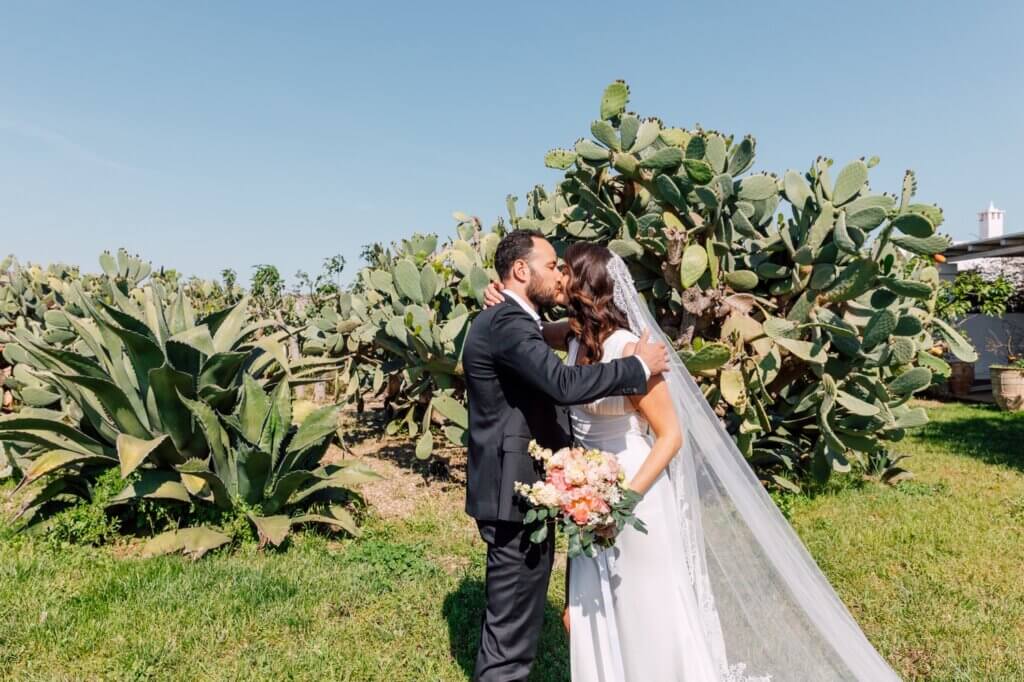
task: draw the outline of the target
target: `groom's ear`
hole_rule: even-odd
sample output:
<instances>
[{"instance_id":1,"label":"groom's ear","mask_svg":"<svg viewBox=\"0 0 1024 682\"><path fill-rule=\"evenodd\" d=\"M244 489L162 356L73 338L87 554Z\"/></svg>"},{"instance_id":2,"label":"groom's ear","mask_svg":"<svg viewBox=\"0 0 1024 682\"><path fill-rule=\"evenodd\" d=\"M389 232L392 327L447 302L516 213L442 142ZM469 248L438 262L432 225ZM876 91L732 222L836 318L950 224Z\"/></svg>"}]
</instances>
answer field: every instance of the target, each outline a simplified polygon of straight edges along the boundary
<instances>
[{"instance_id":1,"label":"groom's ear","mask_svg":"<svg viewBox=\"0 0 1024 682\"><path fill-rule=\"evenodd\" d=\"M530 277L530 267L529 262L525 257L514 261L510 270L509 279L520 281L524 283L528 281Z\"/></svg>"}]
</instances>

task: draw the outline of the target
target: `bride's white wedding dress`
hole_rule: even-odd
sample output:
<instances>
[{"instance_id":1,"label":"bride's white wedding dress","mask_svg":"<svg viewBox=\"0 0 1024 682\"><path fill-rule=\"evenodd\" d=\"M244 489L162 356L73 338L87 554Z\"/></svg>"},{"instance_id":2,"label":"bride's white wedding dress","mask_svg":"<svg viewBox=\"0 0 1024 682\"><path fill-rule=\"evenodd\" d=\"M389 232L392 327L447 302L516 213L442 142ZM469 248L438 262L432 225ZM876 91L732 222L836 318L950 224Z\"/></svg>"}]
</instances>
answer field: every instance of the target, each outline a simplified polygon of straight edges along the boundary
<instances>
[{"instance_id":1,"label":"bride's white wedding dress","mask_svg":"<svg viewBox=\"0 0 1024 682\"><path fill-rule=\"evenodd\" d=\"M679 569L686 564L675 494L667 473L663 471L638 505L636 514L647 526L647 535L627 526L611 549L600 552L596 559L584 556L571 559L569 591L571 666L573 682L677 681L702 682L721 679L699 616L699 606L691 578ZM581 446L616 453L628 479L634 477L651 450L653 438L646 420L625 396L610 396L585 405L569 408L574 434ZM627 330L617 330L604 343L603 362L622 357L624 346L639 339ZM568 362L574 364L579 345L570 340Z\"/></svg>"},{"instance_id":2,"label":"bride's white wedding dress","mask_svg":"<svg viewBox=\"0 0 1024 682\"><path fill-rule=\"evenodd\" d=\"M647 535L626 528L615 547L596 558L575 558L570 567L570 600L572 675L576 682L814 682L840 681L893 682L900 679L870 643L762 485L678 355L670 353L669 371L663 375L683 434L683 446L638 506L638 515L648 527ZM629 476L641 466L653 442L646 423L626 397L611 397L570 409L576 437L583 445L617 453ZM637 290L626 264L614 254L607 265L614 284L614 303L626 316L630 329L615 332L604 344L602 361L620 357L625 346L644 331L670 349L672 345ZM568 362L575 363L576 343L571 341Z\"/></svg>"}]
</instances>

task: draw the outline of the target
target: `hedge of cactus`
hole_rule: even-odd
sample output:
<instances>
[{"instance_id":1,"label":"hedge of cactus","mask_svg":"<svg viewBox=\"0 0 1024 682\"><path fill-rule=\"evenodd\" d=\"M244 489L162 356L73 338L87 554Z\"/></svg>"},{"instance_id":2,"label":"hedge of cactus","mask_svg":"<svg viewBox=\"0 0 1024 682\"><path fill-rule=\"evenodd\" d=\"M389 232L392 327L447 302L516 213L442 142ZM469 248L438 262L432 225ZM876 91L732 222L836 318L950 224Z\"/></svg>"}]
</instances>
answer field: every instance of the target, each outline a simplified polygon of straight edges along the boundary
<instances>
[{"instance_id":1,"label":"hedge of cactus","mask_svg":"<svg viewBox=\"0 0 1024 682\"><path fill-rule=\"evenodd\" d=\"M708 129L675 127L628 112L629 87L618 81L606 88L588 137L546 154L544 164L563 173L553 189L533 188L523 205L508 197L509 219L485 230L477 219L457 213L456 235L442 244L434 235L414 235L387 248L373 244L353 285L318 302L311 317L285 331L307 357L290 381L320 380L336 367L336 397L362 404L367 395L384 398L388 433L414 437L418 457L428 458L438 445L463 446L467 421L460 355L467 328L481 307L484 288L494 279L493 254L502 236L515 227L540 230L561 251L577 239L604 243L625 258L646 301L753 466L777 485L794 489L812 472L820 481L855 464L891 480L904 474L891 445L928 418L909 398L950 374L945 352L969 362L977 357L968 341L935 314L939 278L932 259L949 245L936 231L944 217L937 206L915 202L916 179L909 170L897 195L873 193L868 176L877 159L857 159L835 170L831 160L820 156L805 170L775 174L754 170L756 141ZM1 325L17 318L23 349L38 341L57 350L86 340L72 320L89 311L75 307L86 294L102 298L101 317L118 307L131 318L148 315L147 298L238 302L243 292L227 277L224 285L179 284L175 272L155 272L123 252L102 257L103 277L82 279L78 297L65 294L78 273L22 271L17 284L0 282ZM18 345L5 353L18 375L7 378L28 407L50 407L70 390L53 384L52 370L16 357ZM272 266L262 266L253 288L268 300L280 298L283 283ZM278 327L302 317L300 303L277 317ZM238 384L213 405L218 411L230 407ZM262 317L271 315L264 304L251 306Z\"/></svg>"},{"instance_id":2,"label":"hedge of cactus","mask_svg":"<svg viewBox=\"0 0 1024 682\"><path fill-rule=\"evenodd\" d=\"M383 394L388 415L387 434L405 434L416 439L416 456L425 459L434 454L435 440L458 448L465 444L468 419L464 401L464 385L459 358L470 318L481 307L484 288L497 276L493 268L494 252L504 231L501 225L484 232L477 220L458 214L457 237L440 247L435 235L415 235L388 248L378 247L351 290L341 296L338 309L311 321L304 347L308 353L344 356L345 360L340 374L344 397L358 399L365 394Z\"/></svg>"},{"instance_id":3,"label":"hedge of cactus","mask_svg":"<svg viewBox=\"0 0 1024 682\"><path fill-rule=\"evenodd\" d=\"M513 196L508 199L510 227L500 223L485 233L476 220L459 215L458 237L439 248L434 238L416 237L390 249L377 248L374 264L364 269L343 310L319 326L320 350L351 354L345 381L349 395L384 390L395 411L388 431L404 430L417 438L417 455L429 456L434 433L461 444L466 421L459 358L462 337L490 278L494 247L508 228L540 229L560 251L577 239L604 243L627 260L639 289L751 463L777 484L792 489L812 471L822 481L834 471L849 471L853 462L888 479L904 475L890 449L908 428L926 422L925 410L909 406L910 397L950 374L943 352L972 362L975 350L958 332L934 315L939 276L931 258L945 249L949 241L935 232L943 217L939 207L915 202L916 179L908 170L898 195L874 193L868 176L877 159L856 159L834 172L832 160L819 156L804 173L792 170L780 175L754 170L756 141L706 129L672 127L627 111L629 87L619 81L606 88L589 137L545 155L545 165L565 173L553 190L535 187L521 213Z\"/></svg>"},{"instance_id":4,"label":"hedge of cactus","mask_svg":"<svg viewBox=\"0 0 1024 682\"><path fill-rule=\"evenodd\" d=\"M514 224L539 229L561 244L580 239L600 240L629 261L636 280L663 328L673 336L743 451L756 464L766 468L780 485L793 486L791 472L814 471L820 480L857 462L866 467L893 460L888 450L909 428L927 420L923 409L908 406L910 397L950 371L938 348L947 348L964 361L976 359L968 342L934 314L939 278L930 258L946 249L949 241L935 232L943 217L939 207L914 202L916 179L908 170L898 196L872 192L868 172L878 159L856 159L834 173L832 160L819 156L806 172L754 173L756 140L749 136L739 139L713 130L676 128L626 112L629 88L619 81L604 91L600 119L591 124L591 139L580 139L573 148L549 151L546 165L565 171L564 179L550 195L538 190L531 194L528 213Z\"/></svg>"}]
</instances>

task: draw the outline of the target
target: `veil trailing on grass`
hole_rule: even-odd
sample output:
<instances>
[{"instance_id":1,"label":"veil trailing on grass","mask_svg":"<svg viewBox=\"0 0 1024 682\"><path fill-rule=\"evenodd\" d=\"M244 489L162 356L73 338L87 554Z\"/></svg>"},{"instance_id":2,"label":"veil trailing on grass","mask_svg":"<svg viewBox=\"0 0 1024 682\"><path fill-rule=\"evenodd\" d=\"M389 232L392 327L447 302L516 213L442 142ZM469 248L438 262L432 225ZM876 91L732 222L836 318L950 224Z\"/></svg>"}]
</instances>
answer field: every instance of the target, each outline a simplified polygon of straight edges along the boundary
<instances>
[{"instance_id":1,"label":"veil trailing on grass","mask_svg":"<svg viewBox=\"0 0 1024 682\"><path fill-rule=\"evenodd\" d=\"M670 371L664 374L683 433L683 446L668 469L678 501L685 552L684 565L701 607L701 621L724 681L748 680L797 681L853 680L876 682L900 679L875 651L750 468L680 359L672 352ZM625 313L635 335L649 330L651 338L673 347L636 289L624 261L614 254L608 266L615 285L615 304Z\"/></svg>"}]
</instances>

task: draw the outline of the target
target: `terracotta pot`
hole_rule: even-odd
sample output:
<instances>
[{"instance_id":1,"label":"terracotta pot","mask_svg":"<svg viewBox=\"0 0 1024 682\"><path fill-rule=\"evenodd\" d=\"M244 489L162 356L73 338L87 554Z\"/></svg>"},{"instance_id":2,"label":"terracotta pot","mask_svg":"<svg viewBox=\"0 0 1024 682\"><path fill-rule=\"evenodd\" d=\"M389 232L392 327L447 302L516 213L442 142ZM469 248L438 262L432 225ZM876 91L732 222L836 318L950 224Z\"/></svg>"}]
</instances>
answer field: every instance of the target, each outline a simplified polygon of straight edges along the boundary
<instances>
[{"instance_id":1,"label":"terracotta pot","mask_svg":"<svg viewBox=\"0 0 1024 682\"><path fill-rule=\"evenodd\" d=\"M1024 369L1011 367L1002 367L992 366L990 371L992 391L995 401L1001 409L1009 411L1019 411L1024 410Z\"/></svg>"},{"instance_id":2,"label":"terracotta pot","mask_svg":"<svg viewBox=\"0 0 1024 682\"><path fill-rule=\"evenodd\" d=\"M961 396L969 394L974 382L974 364L960 361L950 361L951 371L951 375L949 379L950 392L954 395Z\"/></svg>"}]
</instances>

